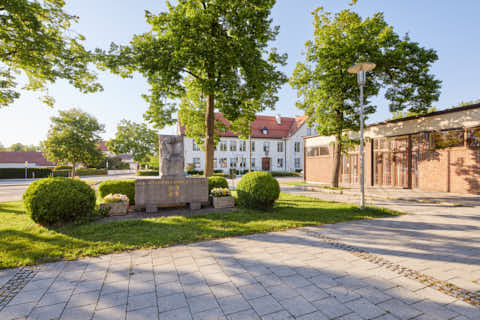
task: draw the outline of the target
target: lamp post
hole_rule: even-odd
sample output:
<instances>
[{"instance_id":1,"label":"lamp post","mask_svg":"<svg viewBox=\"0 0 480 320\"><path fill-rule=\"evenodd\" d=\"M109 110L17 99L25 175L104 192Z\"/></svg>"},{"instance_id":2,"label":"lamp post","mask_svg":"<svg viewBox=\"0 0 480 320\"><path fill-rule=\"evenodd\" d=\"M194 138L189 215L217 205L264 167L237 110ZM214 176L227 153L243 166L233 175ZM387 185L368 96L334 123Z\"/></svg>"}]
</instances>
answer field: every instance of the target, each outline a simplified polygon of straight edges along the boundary
<instances>
[{"instance_id":1,"label":"lamp post","mask_svg":"<svg viewBox=\"0 0 480 320\"><path fill-rule=\"evenodd\" d=\"M360 89L360 168L361 172L360 183L361 198L360 203L360 208L363 209L365 208L365 199L364 176L364 87L366 83L366 73L372 70L376 67L375 63L367 62L363 62L365 63L360 63L353 66L348 69L348 73L357 74L357 78Z\"/></svg>"}]
</instances>

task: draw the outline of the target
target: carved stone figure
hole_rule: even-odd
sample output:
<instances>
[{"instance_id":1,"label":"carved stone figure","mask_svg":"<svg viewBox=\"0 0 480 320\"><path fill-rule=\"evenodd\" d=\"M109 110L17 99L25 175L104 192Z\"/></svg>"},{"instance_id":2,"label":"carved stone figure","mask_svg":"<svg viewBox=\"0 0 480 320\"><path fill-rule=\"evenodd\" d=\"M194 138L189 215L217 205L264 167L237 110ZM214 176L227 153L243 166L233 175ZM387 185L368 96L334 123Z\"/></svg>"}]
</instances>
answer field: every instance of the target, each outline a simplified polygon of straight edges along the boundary
<instances>
[{"instance_id":1,"label":"carved stone figure","mask_svg":"<svg viewBox=\"0 0 480 320\"><path fill-rule=\"evenodd\" d=\"M184 152L183 137L175 135L159 135L159 174L160 178L172 179L181 178L185 177L184 170Z\"/></svg>"}]
</instances>

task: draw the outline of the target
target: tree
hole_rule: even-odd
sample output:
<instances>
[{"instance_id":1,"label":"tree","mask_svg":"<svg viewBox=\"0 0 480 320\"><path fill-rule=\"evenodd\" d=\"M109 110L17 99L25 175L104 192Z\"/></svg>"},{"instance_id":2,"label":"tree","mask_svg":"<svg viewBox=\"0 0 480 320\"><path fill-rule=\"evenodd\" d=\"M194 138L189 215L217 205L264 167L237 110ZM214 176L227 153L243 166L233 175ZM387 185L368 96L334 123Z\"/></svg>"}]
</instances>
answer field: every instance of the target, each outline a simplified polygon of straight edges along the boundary
<instances>
[{"instance_id":1,"label":"tree","mask_svg":"<svg viewBox=\"0 0 480 320\"><path fill-rule=\"evenodd\" d=\"M59 79L64 79L83 92L93 92L103 89L96 81L96 75L88 69L88 64L93 61L93 55L82 46L83 36L74 33L69 27L77 21L78 17L63 12L65 0L0 0L0 7L0 77L0 108L9 105L20 96L17 88L16 78L22 71L27 78L29 83L22 89L46 91L47 83L52 83ZM42 99L46 103L53 106L54 100L46 94Z\"/></svg>"},{"instance_id":2,"label":"tree","mask_svg":"<svg viewBox=\"0 0 480 320\"><path fill-rule=\"evenodd\" d=\"M158 133L154 130L148 128L146 124L138 124L134 122L126 120L123 120L118 124L115 138L107 142L108 149L117 154L128 153L132 154L133 161L134 160L141 163L149 162L150 160L149 156L152 156L158 153L159 144Z\"/></svg>"},{"instance_id":3,"label":"tree","mask_svg":"<svg viewBox=\"0 0 480 320\"><path fill-rule=\"evenodd\" d=\"M277 70L277 66L285 64L286 55L279 55L275 49L269 50L268 43L276 38L280 28L271 26L270 12L276 0L180 0L174 5L167 1L168 10L157 15L146 12L147 21L151 26L151 31L134 37L128 46L120 46L112 44L109 54L98 52L103 58L104 65L114 72L126 77L137 71L146 77L151 88L149 94L143 96L150 105L144 117L158 128L176 123L175 115L178 110L175 100L181 99L179 118L181 124L186 126L186 133L191 136L195 133L198 141L203 139L206 161L205 175L209 176L213 174L213 157L215 142L215 110L222 112L235 128L235 121L240 119L242 123L253 121L256 113L273 107L278 99L275 94L287 80L284 74ZM187 116L191 112L192 116Z\"/></svg>"},{"instance_id":4,"label":"tree","mask_svg":"<svg viewBox=\"0 0 480 320\"><path fill-rule=\"evenodd\" d=\"M104 156L97 146L101 141L99 134L104 132L104 126L99 123L96 118L78 109L70 109L72 110L59 111L59 116L50 118L52 123L48 132L47 139L42 142L42 150L48 160L52 162L65 164L69 162L72 166L72 176L75 176L75 166L80 163L92 165L95 165L103 161Z\"/></svg>"},{"instance_id":5,"label":"tree","mask_svg":"<svg viewBox=\"0 0 480 320\"><path fill-rule=\"evenodd\" d=\"M370 102L369 98L378 94L381 89L385 89L385 97L389 102L390 112L397 112L407 109L411 112L420 113L426 112L433 102L439 99L441 82L430 74L431 65L439 58L434 50L422 48L418 43L411 41L408 34L401 38L385 21L382 13L376 13L371 17L363 19L356 13L346 9L333 15L320 8L314 12L314 40L306 42L305 62L298 63L289 82L297 91L299 99L297 106L307 114L309 123L316 123L319 134L336 136L336 143L334 167L331 184L338 187L341 155L351 142L346 131L358 131L360 126L359 113L359 90L356 77L346 72L349 67L359 62L369 61L377 64L376 70L368 74L365 90L365 115L375 113L377 107Z\"/></svg>"},{"instance_id":6,"label":"tree","mask_svg":"<svg viewBox=\"0 0 480 320\"><path fill-rule=\"evenodd\" d=\"M17 152L36 152L40 151L40 147L38 147L34 145L24 145L21 143L15 143L8 148L8 151Z\"/></svg>"}]
</instances>

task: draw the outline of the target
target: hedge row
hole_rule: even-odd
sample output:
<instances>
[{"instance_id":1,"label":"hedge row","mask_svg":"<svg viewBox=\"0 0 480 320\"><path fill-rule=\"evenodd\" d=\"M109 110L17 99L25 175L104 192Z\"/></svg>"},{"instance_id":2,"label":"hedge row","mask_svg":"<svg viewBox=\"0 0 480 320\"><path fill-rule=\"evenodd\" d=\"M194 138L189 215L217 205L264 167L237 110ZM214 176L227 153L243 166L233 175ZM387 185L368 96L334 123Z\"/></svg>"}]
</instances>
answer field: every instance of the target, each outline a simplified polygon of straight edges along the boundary
<instances>
[{"instance_id":1,"label":"hedge row","mask_svg":"<svg viewBox=\"0 0 480 320\"><path fill-rule=\"evenodd\" d=\"M137 171L136 175L139 176L159 176L159 171L153 170L144 170L142 171Z\"/></svg>"},{"instance_id":2,"label":"hedge row","mask_svg":"<svg viewBox=\"0 0 480 320\"><path fill-rule=\"evenodd\" d=\"M86 168L80 168L76 169L76 175L79 176L92 176L103 175L107 175L107 171L106 169ZM66 169L60 169L62 170L57 170L53 171L53 175L56 177L67 177L71 175L71 168L70 170Z\"/></svg>"},{"instance_id":3,"label":"hedge row","mask_svg":"<svg viewBox=\"0 0 480 320\"><path fill-rule=\"evenodd\" d=\"M25 178L25 168L0 168L0 179L20 179ZM50 176L51 172L51 169L47 168L28 168L27 171L27 178L44 178Z\"/></svg>"},{"instance_id":4,"label":"hedge row","mask_svg":"<svg viewBox=\"0 0 480 320\"><path fill-rule=\"evenodd\" d=\"M300 174L296 172L277 172L273 171L269 173L274 177L284 177L295 176L299 176Z\"/></svg>"},{"instance_id":5,"label":"hedge row","mask_svg":"<svg viewBox=\"0 0 480 320\"><path fill-rule=\"evenodd\" d=\"M130 205L135 205L135 180L109 180L101 183L98 187L99 194L103 198L109 194L122 194L128 196Z\"/></svg>"}]
</instances>

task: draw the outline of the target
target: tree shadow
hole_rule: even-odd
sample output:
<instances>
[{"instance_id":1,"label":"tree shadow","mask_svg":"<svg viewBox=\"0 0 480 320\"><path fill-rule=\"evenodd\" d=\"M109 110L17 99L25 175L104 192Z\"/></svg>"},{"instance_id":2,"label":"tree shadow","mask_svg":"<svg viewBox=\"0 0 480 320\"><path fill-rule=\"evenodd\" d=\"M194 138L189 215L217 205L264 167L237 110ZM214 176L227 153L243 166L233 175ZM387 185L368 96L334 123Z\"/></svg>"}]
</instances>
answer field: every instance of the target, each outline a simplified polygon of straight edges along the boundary
<instances>
[{"instance_id":1,"label":"tree shadow","mask_svg":"<svg viewBox=\"0 0 480 320\"><path fill-rule=\"evenodd\" d=\"M19 207L17 202L0 202L0 212L8 213L21 214L25 214L25 212L21 206Z\"/></svg>"}]
</instances>

